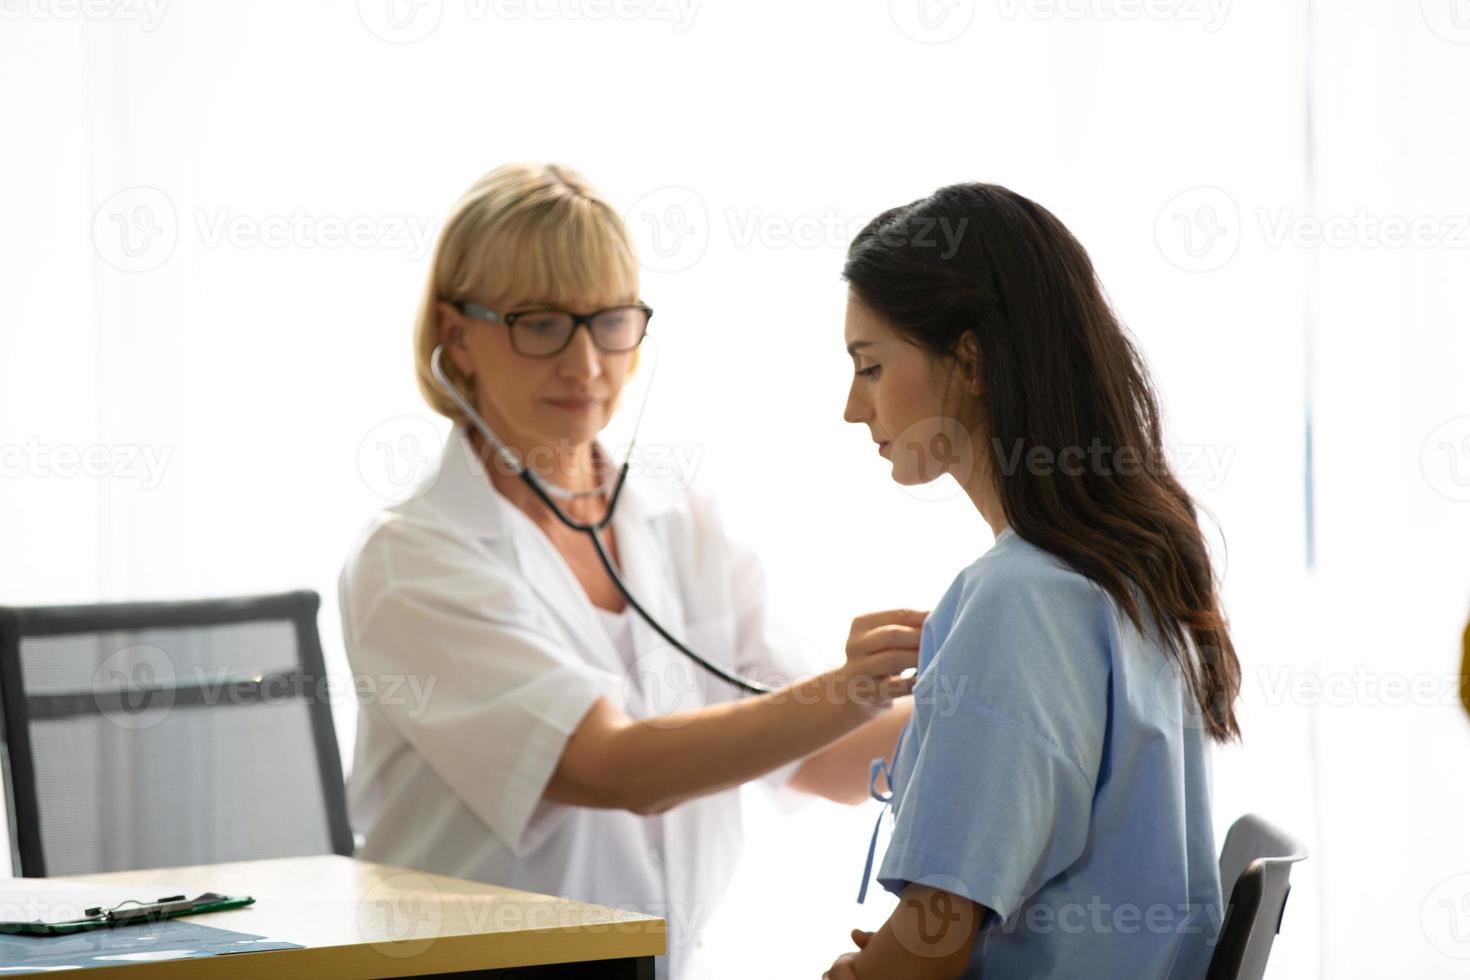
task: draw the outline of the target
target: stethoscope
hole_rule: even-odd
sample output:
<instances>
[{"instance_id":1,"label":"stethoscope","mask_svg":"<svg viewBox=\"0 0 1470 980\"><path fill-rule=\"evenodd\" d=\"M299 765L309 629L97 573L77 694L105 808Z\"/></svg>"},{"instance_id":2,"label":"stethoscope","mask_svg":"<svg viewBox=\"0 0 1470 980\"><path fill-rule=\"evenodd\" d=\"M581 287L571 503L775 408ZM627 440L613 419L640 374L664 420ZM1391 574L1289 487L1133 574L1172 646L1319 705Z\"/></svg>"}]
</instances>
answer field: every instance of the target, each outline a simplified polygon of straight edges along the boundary
<instances>
[{"instance_id":1,"label":"stethoscope","mask_svg":"<svg viewBox=\"0 0 1470 980\"><path fill-rule=\"evenodd\" d=\"M744 679L706 660L670 633L634 597L616 568L599 532L611 523L617 503L628 475L633 449L651 388L651 380L645 392L624 460L612 485L606 511L601 520L590 523L574 520L565 513L554 498L570 499L607 492L607 483L593 491L571 491L553 484L541 484L496 435L474 407L444 374L441 364L444 345L440 343L431 354L431 371L438 384L495 450L501 459L552 512L568 528L584 533L591 539L598 557L613 584L633 610L665 641L711 673L745 691L757 694L772 693L778 689Z\"/></svg>"}]
</instances>

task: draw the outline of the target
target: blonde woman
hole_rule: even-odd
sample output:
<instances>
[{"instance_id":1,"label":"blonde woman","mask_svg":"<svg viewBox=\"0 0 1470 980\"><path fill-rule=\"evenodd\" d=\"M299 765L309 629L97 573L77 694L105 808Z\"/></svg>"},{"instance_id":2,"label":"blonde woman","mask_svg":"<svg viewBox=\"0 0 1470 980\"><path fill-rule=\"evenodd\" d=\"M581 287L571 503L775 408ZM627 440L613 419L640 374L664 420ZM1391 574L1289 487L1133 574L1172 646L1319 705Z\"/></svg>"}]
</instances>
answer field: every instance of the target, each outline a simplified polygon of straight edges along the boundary
<instances>
[{"instance_id":1,"label":"blonde woman","mask_svg":"<svg viewBox=\"0 0 1470 980\"><path fill-rule=\"evenodd\" d=\"M424 698L370 698L362 705L349 796L365 859L637 910L667 918L670 948L656 975L683 980L697 976L700 935L728 883L742 841L738 786L753 781L853 804L867 798L869 760L889 754L912 706L904 671L915 666L923 614L901 609L855 619L841 662L819 673L774 638L759 561L725 534L711 499L634 473L621 493L603 540L630 590L658 621L715 665L779 689L750 696L685 659L626 606L585 535L568 529L497 454L431 372L436 347L447 379L523 466L567 495L560 504L574 520L598 521L608 508L607 454L597 442L632 371L651 313L640 297L636 256L618 213L577 174L561 166L501 166L475 183L453 209L439 238L414 340L418 380L430 407L454 421L437 469L412 498L377 515L349 556L340 581L344 634L354 674L378 679L412 677Z\"/></svg>"}]
</instances>

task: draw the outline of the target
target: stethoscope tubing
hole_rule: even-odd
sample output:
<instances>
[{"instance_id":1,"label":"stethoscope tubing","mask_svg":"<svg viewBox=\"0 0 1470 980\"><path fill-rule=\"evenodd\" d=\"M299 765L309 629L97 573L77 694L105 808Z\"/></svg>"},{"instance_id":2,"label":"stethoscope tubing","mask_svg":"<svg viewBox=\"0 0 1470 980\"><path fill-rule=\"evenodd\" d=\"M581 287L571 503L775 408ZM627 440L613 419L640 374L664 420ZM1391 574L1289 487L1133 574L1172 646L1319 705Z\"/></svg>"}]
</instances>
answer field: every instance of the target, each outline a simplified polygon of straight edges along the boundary
<instances>
[{"instance_id":1,"label":"stethoscope tubing","mask_svg":"<svg viewBox=\"0 0 1470 980\"><path fill-rule=\"evenodd\" d=\"M597 522L577 521L566 514L545 488L509 451L493 432L477 411L443 373L441 359L443 348L441 343L431 355L431 371L439 385L456 403L465 416L514 469L519 477L565 526L589 536L600 562L612 583L628 604L648 626L675 649L697 663L710 673L744 691L754 694L772 694L778 689L747 680L705 659L666 629L634 596L617 569L599 533L611 524L617 504L628 476L632 449L632 441L608 500L606 512Z\"/></svg>"}]
</instances>

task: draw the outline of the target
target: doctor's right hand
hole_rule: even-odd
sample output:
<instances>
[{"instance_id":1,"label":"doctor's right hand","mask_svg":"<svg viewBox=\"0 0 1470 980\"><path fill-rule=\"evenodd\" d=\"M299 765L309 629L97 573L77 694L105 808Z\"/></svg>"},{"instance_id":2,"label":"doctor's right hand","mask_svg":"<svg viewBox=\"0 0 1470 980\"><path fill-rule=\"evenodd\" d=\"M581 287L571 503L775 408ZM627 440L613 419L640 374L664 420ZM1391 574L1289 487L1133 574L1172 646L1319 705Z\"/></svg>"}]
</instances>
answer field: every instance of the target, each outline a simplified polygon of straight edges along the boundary
<instances>
[{"instance_id":1,"label":"doctor's right hand","mask_svg":"<svg viewBox=\"0 0 1470 980\"><path fill-rule=\"evenodd\" d=\"M898 609L868 613L853 620L846 647L846 664L836 670L844 682L841 688L852 701L867 712L877 714L890 707L897 698L910 694L917 679L916 675L900 676L904 671L917 667L921 632L928 611Z\"/></svg>"},{"instance_id":2,"label":"doctor's right hand","mask_svg":"<svg viewBox=\"0 0 1470 980\"><path fill-rule=\"evenodd\" d=\"M608 696L598 697L567 742L560 763L544 793L550 801L571 805L624 809L640 815L658 814L693 798L733 788L792 761L807 760L789 779L794 787L851 803L867 797L869 760L890 747L897 732L868 724L874 717L903 721L902 709L891 711L894 701L911 692L916 678L899 676L917 665L921 629L927 613L911 610L889 610L856 617L849 633L845 664L759 696L702 704L688 710L633 718ZM802 786L796 777L810 765L822 771ZM830 756L827 752L840 742L846 749ZM831 764L814 764L815 759L829 759Z\"/></svg>"}]
</instances>

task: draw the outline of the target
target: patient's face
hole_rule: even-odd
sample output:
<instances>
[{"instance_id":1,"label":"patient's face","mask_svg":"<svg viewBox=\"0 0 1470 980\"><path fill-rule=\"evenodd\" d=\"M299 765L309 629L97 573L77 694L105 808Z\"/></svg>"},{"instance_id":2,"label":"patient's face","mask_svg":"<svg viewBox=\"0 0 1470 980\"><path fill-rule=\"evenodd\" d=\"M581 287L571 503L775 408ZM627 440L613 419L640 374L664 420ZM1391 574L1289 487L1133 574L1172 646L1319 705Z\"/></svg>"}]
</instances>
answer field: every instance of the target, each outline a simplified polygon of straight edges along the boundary
<instances>
[{"instance_id":1,"label":"patient's face","mask_svg":"<svg viewBox=\"0 0 1470 980\"><path fill-rule=\"evenodd\" d=\"M847 307L844 339L853 360L854 373L844 413L845 421L866 424L882 456L890 461L892 478L901 485L921 485L949 472L964 483L972 463L970 431L954 416L953 397L946 408L945 396L957 393L946 389L946 365L940 365L925 351L904 339L884 318L867 307L850 290Z\"/></svg>"}]
</instances>

